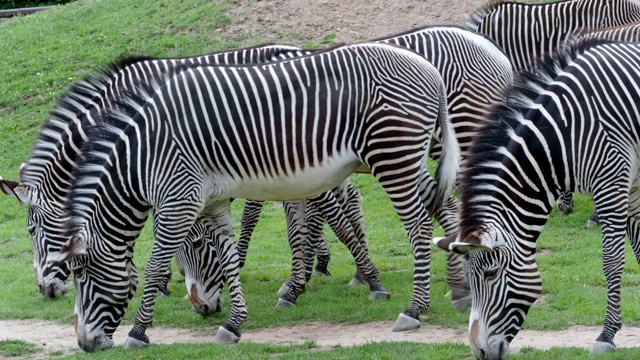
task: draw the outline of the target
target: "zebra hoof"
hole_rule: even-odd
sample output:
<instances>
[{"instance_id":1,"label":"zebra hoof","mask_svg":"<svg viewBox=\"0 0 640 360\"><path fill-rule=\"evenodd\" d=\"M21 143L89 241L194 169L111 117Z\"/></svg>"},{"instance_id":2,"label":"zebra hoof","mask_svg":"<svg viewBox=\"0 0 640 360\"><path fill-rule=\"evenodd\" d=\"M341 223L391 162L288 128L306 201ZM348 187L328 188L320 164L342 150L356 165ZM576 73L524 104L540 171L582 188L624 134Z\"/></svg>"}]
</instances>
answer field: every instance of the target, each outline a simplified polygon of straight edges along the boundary
<instances>
[{"instance_id":1,"label":"zebra hoof","mask_svg":"<svg viewBox=\"0 0 640 360\"><path fill-rule=\"evenodd\" d=\"M278 297L279 296L282 296L288 293L290 289L290 280L288 280L284 282L277 292Z\"/></svg>"},{"instance_id":2,"label":"zebra hoof","mask_svg":"<svg viewBox=\"0 0 640 360\"><path fill-rule=\"evenodd\" d=\"M280 298L277 303L276 305L276 309L289 308L297 307L297 304L294 302L292 302L282 298Z\"/></svg>"},{"instance_id":3,"label":"zebra hoof","mask_svg":"<svg viewBox=\"0 0 640 360\"><path fill-rule=\"evenodd\" d=\"M326 266L315 266L314 271L315 273L326 276L331 276L331 274Z\"/></svg>"},{"instance_id":4,"label":"zebra hoof","mask_svg":"<svg viewBox=\"0 0 640 360\"><path fill-rule=\"evenodd\" d=\"M587 228L599 226L600 225L598 216L596 213L592 213L588 219L587 222L586 226Z\"/></svg>"},{"instance_id":5,"label":"zebra hoof","mask_svg":"<svg viewBox=\"0 0 640 360\"><path fill-rule=\"evenodd\" d=\"M394 325L392 330L395 332L413 330L418 329L421 325L419 320L404 314L405 313L401 313L398 317Z\"/></svg>"},{"instance_id":6,"label":"zebra hoof","mask_svg":"<svg viewBox=\"0 0 640 360\"><path fill-rule=\"evenodd\" d=\"M367 285L368 283L364 277L360 272L356 272L353 277L349 283L350 286L356 286L363 285Z\"/></svg>"},{"instance_id":7,"label":"zebra hoof","mask_svg":"<svg viewBox=\"0 0 640 360\"><path fill-rule=\"evenodd\" d=\"M213 340L215 343L222 344L234 344L239 342L240 338L240 336L235 334L231 331L227 329L223 326L221 326L216 334L216 335Z\"/></svg>"},{"instance_id":8,"label":"zebra hoof","mask_svg":"<svg viewBox=\"0 0 640 360\"><path fill-rule=\"evenodd\" d=\"M131 350L144 348L150 345L147 337L147 341L146 341L139 339L134 338L129 336L126 340L124 346L124 350Z\"/></svg>"},{"instance_id":9,"label":"zebra hoof","mask_svg":"<svg viewBox=\"0 0 640 360\"><path fill-rule=\"evenodd\" d=\"M371 301L380 300L385 300L390 299L391 295L389 291L383 288L380 290L371 291L368 299Z\"/></svg>"},{"instance_id":10,"label":"zebra hoof","mask_svg":"<svg viewBox=\"0 0 640 360\"><path fill-rule=\"evenodd\" d=\"M170 296L169 295L171 294L170 290L166 287L161 287L158 291L158 295L164 297Z\"/></svg>"},{"instance_id":11,"label":"zebra hoof","mask_svg":"<svg viewBox=\"0 0 640 360\"><path fill-rule=\"evenodd\" d=\"M600 341L596 341L590 354L593 355L611 352L615 352L617 350L615 345L612 343Z\"/></svg>"}]
</instances>

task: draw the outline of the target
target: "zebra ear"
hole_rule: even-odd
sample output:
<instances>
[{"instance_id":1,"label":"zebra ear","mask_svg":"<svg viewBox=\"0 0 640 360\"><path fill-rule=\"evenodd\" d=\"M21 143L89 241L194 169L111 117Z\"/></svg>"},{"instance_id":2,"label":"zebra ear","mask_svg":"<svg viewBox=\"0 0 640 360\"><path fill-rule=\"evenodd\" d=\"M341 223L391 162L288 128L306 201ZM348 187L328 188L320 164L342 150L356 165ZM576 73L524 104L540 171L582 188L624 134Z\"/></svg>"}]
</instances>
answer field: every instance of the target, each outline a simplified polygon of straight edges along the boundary
<instances>
[{"instance_id":1,"label":"zebra ear","mask_svg":"<svg viewBox=\"0 0 640 360\"><path fill-rule=\"evenodd\" d=\"M487 227L482 230L472 233L463 240L460 239L459 233L454 234L443 238L433 238L433 244L448 252L453 252L463 254L465 254L477 251L490 251L497 247L505 244L498 240L497 231L491 227Z\"/></svg>"},{"instance_id":2,"label":"zebra ear","mask_svg":"<svg viewBox=\"0 0 640 360\"><path fill-rule=\"evenodd\" d=\"M433 245L437 246L438 247L446 252L452 252L451 245L458 242L459 240L459 233L456 233L445 237L434 237L432 240Z\"/></svg>"},{"instance_id":3,"label":"zebra ear","mask_svg":"<svg viewBox=\"0 0 640 360\"><path fill-rule=\"evenodd\" d=\"M22 203L30 203L33 192L33 187L25 184L7 180L5 180L0 176L0 190L6 195L10 196L14 196Z\"/></svg>"},{"instance_id":4,"label":"zebra ear","mask_svg":"<svg viewBox=\"0 0 640 360\"><path fill-rule=\"evenodd\" d=\"M464 251L467 253L479 250L490 251L505 244L504 240L500 238L495 228L491 226L487 226L487 227L472 233L468 236L460 243L454 246L460 247L460 251Z\"/></svg>"},{"instance_id":5,"label":"zebra ear","mask_svg":"<svg viewBox=\"0 0 640 360\"><path fill-rule=\"evenodd\" d=\"M74 235L63 245L59 252L50 252L47 258L47 262L50 263L58 264L66 262L77 256L87 254L87 248L84 240L81 235Z\"/></svg>"}]
</instances>

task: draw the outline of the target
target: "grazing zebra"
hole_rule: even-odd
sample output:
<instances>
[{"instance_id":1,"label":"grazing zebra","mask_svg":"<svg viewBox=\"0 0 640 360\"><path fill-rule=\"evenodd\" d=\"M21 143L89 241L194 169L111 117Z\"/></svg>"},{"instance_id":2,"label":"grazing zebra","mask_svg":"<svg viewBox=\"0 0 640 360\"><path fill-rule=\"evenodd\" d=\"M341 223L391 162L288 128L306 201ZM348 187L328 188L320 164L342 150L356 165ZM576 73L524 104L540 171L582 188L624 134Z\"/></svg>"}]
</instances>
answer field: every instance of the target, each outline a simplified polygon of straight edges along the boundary
<instances>
[{"instance_id":1,"label":"grazing zebra","mask_svg":"<svg viewBox=\"0 0 640 360\"><path fill-rule=\"evenodd\" d=\"M400 34L374 40L374 42L394 44L411 49L425 56L441 73L445 85L450 116L461 150L463 160L469 156L468 151L471 141L484 121L483 116L488 110L490 106L503 100L503 89L512 82L513 71L508 58L493 42L482 35L471 32L457 26L445 26L437 25L417 28ZM465 309L468 297L464 287L464 281L459 272L461 258L453 257L448 260L448 284L452 290L454 306L459 309ZM255 202L247 202L238 245L238 251L243 261L246 254L250 237L258 219L261 205ZM457 230L457 214L449 205L443 212L434 215L447 234ZM307 276L312 272L313 258L308 256L316 253L317 244L322 244L326 248L318 231L313 231L317 234L310 237L305 256ZM439 155L442 147L436 141L430 153L436 159ZM366 238L363 233L355 237L361 239L362 248L366 250ZM308 221L318 223L318 220L311 220L308 215ZM440 130L436 127L436 139ZM339 214L334 206L333 214ZM451 200L450 205L456 206ZM326 258L320 261L327 262ZM343 205L350 206L347 202Z\"/></svg>"},{"instance_id":2,"label":"grazing zebra","mask_svg":"<svg viewBox=\"0 0 640 360\"><path fill-rule=\"evenodd\" d=\"M472 349L477 359L503 359L507 355L510 341L516 336L530 307L541 294L541 278L535 262L536 242L546 222L558 195L563 191L591 193L602 224L603 248L603 267L607 284L607 306L602 333L597 337L592 353L615 350L614 337L621 326L620 303L621 278L623 269L625 235L629 235L636 257L640 263L640 180L638 169L640 142L640 92L637 85L640 80L640 43L612 42L605 40L578 42L541 62L531 73L525 73L508 92L506 103L495 108L488 118L501 121L489 122L472 147L473 156L461 182L462 207L460 233L437 241L438 246L460 252L470 252L468 267L472 296L469 332Z\"/></svg>"},{"instance_id":3,"label":"grazing zebra","mask_svg":"<svg viewBox=\"0 0 640 360\"><path fill-rule=\"evenodd\" d=\"M486 35L492 39L503 49L517 71L530 69L541 56L551 53L566 40L568 36L585 29L596 29L619 26L640 21L640 0L568 0L555 2L535 4L495 1L483 7L470 16L466 23L468 29ZM558 210L566 214L573 212L573 197L571 193L562 193L558 200ZM597 215L593 215L587 227L597 223Z\"/></svg>"},{"instance_id":4,"label":"grazing zebra","mask_svg":"<svg viewBox=\"0 0 640 360\"><path fill-rule=\"evenodd\" d=\"M219 342L239 341L239 326L248 317L239 277L229 199L235 197L262 200L282 200L306 198L335 187L361 166L367 167L385 189L405 227L414 253L414 277L411 305L399 317L401 322L408 318L419 323L419 314L429 307L430 239L433 227L429 214L441 205L451 189L459 166L459 149L448 118L444 85L438 71L423 57L407 49L381 44L359 44L334 48L290 60L250 66L203 66L186 68L149 90L147 96L132 96L103 118L87 140L81 162L76 169L66 209L71 220L66 224L68 239L59 253L49 255L50 261L70 261L76 290L76 332L79 344L86 352L112 346L112 336L125 311L130 279L127 270L132 254L126 250L134 244L152 208L154 224L154 248L146 267L143 299L125 348L148 345L145 329L151 324L157 289L170 261L198 218L214 232L214 239L230 252L220 260L232 300L229 319L219 330L215 339ZM436 121L442 127L444 148L434 182L427 171L425 160ZM434 194L430 203L422 203L418 186L427 181Z\"/></svg>"},{"instance_id":5,"label":"grazing zebra","mask_svg":"<svg viewBox=\"0 0 640 360\"><path fill-rule=\"evenodd\" d=\"M465 25L467 29L483 34L494 40L505 52L516 71L530 69L534 66L537 59L547 54L551 54L566 40L568 36L584 29L596 29L619 26L640 21L640 0L568 0L533 4L516 2L494 1L479 9L468 18Z\"/></svg>"},{"instance_id":6,"label":"grazing zebra","mask_svg":"<svg viewBox=\"0 0 640 360\"><path fill-rule=\"evenodd\" d=\"M232 250L219 248L220 243L210 240L215 238L215 233L199 218L194 224L177 254L176 259L185 278L185 283L187 290L187 296L195 311L204 316L221 311L224 299L221 293L225 280L219 256L231 256Z\"/></svg>"},{"instance_id":7,"label":"grazing zebra","mask_svg":"<svg viewBox=\"0 0 640 360\"><path fill-rule=\"evenodd\" d=\"M582 30L567 40L569 44L573 41L591 39L605 39L619 41L636 42L640 41L640 22L614 27L599 29ZM573 196L569 193L562 193L558 200L558 209L564 213L569 213L573 211ZM587 220L587 227L591 227L599 225L599 219L596 211L594 211Z\"/></svg>"},{"instance_id":8,"label":"grazing zebra","mask_svg":"<svg viewBox=\"0 0 640 360\"><path fill-rule=\"evenodd\" d=\"M167 59L137 58L124 59L119 63L114 64L96 77L88 77L83 81L73 85L69 91L62 96L45 125L29 158L20 170L20 183L0 178L0 189L7 195L14 196L19 202L29 204L27 219L27 226L34 248L34 270L40 293L47 297L59 297L67 291L66 281L70 272L65 263L53 264L46 262L47 254L58 251L65 241L61 226L65 219L63 210L63 206L71 180L71 174L78 160L79 150L86 139L86 128L95 124L97 115L103 110L111 106L109 98L129 89L134 89L137 83L154 77L171 70L178 64L188 64L193 65L254 63L301 55L307 52L295 47L278 45L265 45L236 50L219 52L201 56Z\"/></svg>"}]
</instances>

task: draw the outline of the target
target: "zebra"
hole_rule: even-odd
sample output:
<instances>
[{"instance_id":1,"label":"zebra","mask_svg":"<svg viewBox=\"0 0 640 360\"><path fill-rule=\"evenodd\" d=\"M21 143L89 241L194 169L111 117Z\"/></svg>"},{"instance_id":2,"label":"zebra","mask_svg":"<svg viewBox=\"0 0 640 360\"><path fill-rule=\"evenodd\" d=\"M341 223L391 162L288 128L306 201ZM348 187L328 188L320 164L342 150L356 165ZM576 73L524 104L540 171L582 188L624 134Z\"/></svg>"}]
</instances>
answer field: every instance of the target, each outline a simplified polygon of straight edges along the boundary
<instances>
[{"instance_id":1,"label":"zebra","mask_svg":"<svg viewBox=\"0 0 640 360\"><path fill-rule=\"evenodd\" d=\"M640 21L640 0L568 0L566 1L548 2L536 4L497 1L491 2L474 12L465 23L467 29L486 35L492 39L503 49L513 65L514 71L529 70L541 56L551 53L566 40L569 36L585 29L599 29L619 26ZM567 214L572 212L574 205L572 193L564 193L559 196L557 208L561 212ZM593 214L587 223L588 227L597 225L597 215Z\"/></svg>"},{"instance_id":2,"label":"zebra","mask_svg":"<svg viewBox=\"0 0 640 360\"><path fill-rule=\"evenodd\" d=\"M287 45L266 44L253 47L198 56L164 59L156 59L148 57L129 57L116 62L95 76L91 76L73 85L58 101L43 129L31 154L20 170L20 182L7 180L0 178L0 189L4 194L14 197L21 203L29 204L27 219L27 229L32 240L34 251L34 270L39 291L44 297L58 297L67 292L66 280L71 272L65 263L53 264L46 262L47 254L58 251L64 242L62 224L64 217L63 205L71 181L70 176L78 160L79 150L86 139L86 128L95 124L97 114L111 106L109 96L118 96L122 91L135 88L136 84L170 70L178 64L198 65L219 64L232 64L252 62L262 62L305 54L310 51Z\"/></svg>"},{"instance_id":3,"label":"zebra","mask_svg":"<svg viewBox=\"0 0 640 360\"><path fill-rule=\"evenodd\" d=\"M224 301L222 292L225 280L221 265L220 256L228 256L231 252L227 249L219 248L220 243L210 240L215 238L215 235L202 219L197 219L176 255L176 263L180 264L181 271L185 277L184 281L187 291L187 297L196 312L204 316L221 311Z\"/></svg>"},{"instance_id":4,"label":"zebra","mask_svg":"<svg viewBox=\"0 0 640 360\"><path fill-rule=\"evenodd\" d=\"M596 29L583 29L567 39L568 44L577 40L596 39L606 39L618 41L635 42L640 41L640 22L635 22L635 23L623 25L615 27ZM573 198L570 193L562 193L558 200L558 207L561 212L565 213L569 213L573 211ZM594 211L587 220L587 227L599 226L599 221L597 211Z\"/></svg>"},{"instance_id":5,"label":"zebra","mask_svg":"<svg viewBox=\"0 0 640 360\"><path fill-rule=\"evenodd\" d=\"M150 342L144 331L151 324L157 289L164 271L198 217L214 232L214 239L229 251L220 261L229 289L231 304L229 319L217 332L215 342L235 342L240 339L239 327L248 315L239 279L229 198L282 200L306 198L335 187L364 165L370 170L388 194L407 232L414 254L414 278L411 305L398 316L399 321L419 322L419 314L429 308L430 239L433 227L429 217L448 197L459 167L459 148L448 119L444 84L437 69L416 52L390 45L364 43L340 46L293 59L256 65L190 67L177 70L168 80L148 83L149 89L139 89L102 118L87 140L66 204L68 240L58 253L49 253L49 262L68 261L74 273L76 333L80 347L87 352L112 346L112 336L125 311L130 280L127 270L132 254L124 250L133 245L152 208L154 224L154 248L146 266L144 296L124 348L144 346ZM425 158L436 121L442 128L444 147L434 181L427 172ZM428 182L432 201L424 204L417 185ZM98 272L108 283L94 276Z\"/></svg>"},{"instance_id":6,"label":"zebra","mask_svg":"<svg viewBox=\"0 0 640 360\"><path fill-rule=\"evenodd\" d=\"M463 162L467 157L471 141L484 121L483 116L491 105L501 102L504 97L503 90L513 81L513 71L510 61L494 42L483 35L466 30L462 26L448 25L431 25L413 29L406 32L372 40L373 42L394 44L414 50L426 57L440 72L445 83L450 116L461 150ZM238 250L242 262L245 258L251 234L256 225L261 207L259 202L252 201L245 204L242 226L238 244ZM464 289L464 282L460 275L458 262L462 260L458 257L448 259L448 283L454 295L452 299L455 307L460 310L466 308L467 293ZM310 276L313 265L313 257L319 244L323 245L323 253L327 254L320 230L313 230L316 235L309 237L305 258L306 275ZM457 212L450 205L448 213L434 214L447 235L457 230ZM435 141L430 153L436 160L441 152L441 146ZM362 248L366 249L366 238L362 229L355 238L361 239ZM328 262L326 254L319 262L321 272L329 271L321 265ZM309 222L319 223L324 221L307 216ZM337 207L333 206L333 214L338 214ZM358 273L351 282L358 282ZM450 204L455 208L455 204L451 198ZM436 139L440 130L436 127ZM352 224L358 224L356 219Z\"/></svg>"},{"instance_id":7,"label":"zebra","mask_svg":"<svg viewBox=\"0 0 640 360\"><path fill-rule=\"evenodd\" d=\"M434 242L443 249L470 253L468 267L472 296L469 333L472 350L477 359L504 359L508 353L510 341L516 336L531 305L541 294L542 282L535 260L536 242L560 192L566 191L591 193L602 224L603 250L603 267L607 284L607 308L602 331L596 340L592 352L597 353L616 350L613 338L621 326L620 305L620 290L624 259L625 234L629 235L636 258L640 264L640 180L637 161L640 144L640 95L637 84L640 79L640 43L628 43L605 40L584 40L540 61L538 67L521 75L509 92L506 102L494 108L488 117L499 121L488 123L472 146L473 156L461 182L462 207L460 232Z\"/></svg>"}]
</instances>

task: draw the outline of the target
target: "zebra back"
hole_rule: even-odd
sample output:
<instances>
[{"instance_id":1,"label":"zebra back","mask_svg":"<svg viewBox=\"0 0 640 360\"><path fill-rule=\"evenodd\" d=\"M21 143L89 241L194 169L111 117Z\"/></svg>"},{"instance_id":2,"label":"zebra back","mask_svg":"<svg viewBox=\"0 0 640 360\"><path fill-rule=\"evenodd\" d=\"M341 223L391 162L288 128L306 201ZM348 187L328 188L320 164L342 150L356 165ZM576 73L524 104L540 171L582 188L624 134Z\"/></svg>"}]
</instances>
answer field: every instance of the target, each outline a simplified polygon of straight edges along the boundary
<instances>
[{"instance_id":1,"label":"zebra back","mask_svg":"<svg viewBox=\"0 0 640 360\"><path fill-rule=\"evenodd\" d=\"M434 25L414 29L395 35L374 40L375 42L398 45L416 51L432 63L441 74L445 85L448 107L451 120L461 151L463 159L466 158L471 141L477 129L485 119L484 115L492 105L503 101L503 90L512 82L513 74L511 63L502 50L487 36L465 30L462 26L448 25ZM441 137L440 128L437 124L430 154L434 159L439 157L442 150L440 141Z\"/></svg>"},{"instance_id":2,"label":"zebra back","mask_svg":"<svg viewBox=\"0 0 640 360\"><path fill-rule=\"evenodd\" d=\"M516 70L527 69L533 66L537 60L546 53L553 53L557 47L561 45L568 36L583 29L596 29L622 25L640 21L640 3L636 0L569 0L547 3L533 4L497 1L484 6L470 16L465 25L467 29L485 34L496 41L503 49L512 62Z\"/></svg>"}]
</instances>

